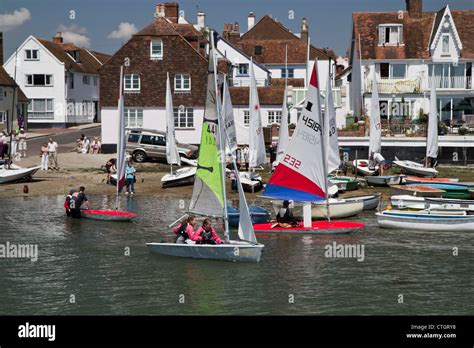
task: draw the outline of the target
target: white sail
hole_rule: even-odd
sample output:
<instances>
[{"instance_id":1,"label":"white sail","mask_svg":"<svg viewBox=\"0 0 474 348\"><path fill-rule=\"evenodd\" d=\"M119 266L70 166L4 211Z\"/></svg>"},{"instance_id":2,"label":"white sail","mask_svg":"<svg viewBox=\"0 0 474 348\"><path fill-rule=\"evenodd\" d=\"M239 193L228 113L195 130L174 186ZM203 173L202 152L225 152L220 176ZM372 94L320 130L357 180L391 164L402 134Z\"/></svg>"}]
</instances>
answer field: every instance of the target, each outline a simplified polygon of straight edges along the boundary
<instances>
[{"instance_id":1,"label":"white sail","mask_svg":"<svg viewBox=\"0 0 474 348\"><path fill-rule=\"evenodd\" d=\"M337 131L336 116L336 112L334 106L333 96L331 82L331 77L328 73L326 92L325 105L325 122L324 126L326 131L326 135L328 138L327 145L327 165L328 174L340 167L340 160L338 138Z\"/></svg>"},{"instance_id":2,"label":"white sail","mask_svg":"<svg viewBox=\"0 0 474 348\"><path fill-rule=\"evenodd\" d=\"M240 176L237 170L236 176L239 195L239 205L240 217L238 231L239 239L253 243L257 243L257 241L253 227L253 225L249 211L248 205L246 199L240 180Z\"/></svg>"},{"instance_id":3,"label":"white sail","mask_svg":"<svg viewBox=\"0 0 474 348\"><path fill-rule=\"evenodd\" d=\"M256 82L253 67L253 62L251 59L250 70L250 80L249 103L249 167L254 168L266 163L266 157L264 139L260 111L260 106Z\"/></svg>"},{"instance_id":4,"label":"white sail","mask_svg":"<svg viewBox=\"0 0 474 348\"><path fill-rule=\"evenodd\" d=\"M228 148L232 153L238 149L237 141L236 130L233 107L229 90L228 85L225 78L224 80L223 85L223 95L222 116L224 120L224 130L227 135L226 141Z\"/></svg>"},{"instance_id":5,"label":"white sail","mask_svg":"<svg viewBox=\"0 0 474 348\"><path fill-rule=\"evenodd\" d=\"M277 159L276 157L277 162L281 161L283 155L288 145L289 140L288 119L287 95L287 89L285 85L282 109L281 124L280 122L279 137L277 151Z\"/></svg>"},{"instance_id":6,"label":"white sail","mask_svg":"<svg viewBox=\"0 0 474 348\"><path fill-rule=\"evenodd\" d=\"M175 134L174 117L174 113L172 99L171 89L170 84L169 73L167 73L166 92L166 128L167 132L166 139L166 156L168 164L172 165L174 164L181 165L180 160L179 154L176 142Z\"/></svg>"},{"instance_id":7,"label":"white sail","mask_svg":"<svg viewBox=\"0 0 474 348\"><path fill-rule=\"evenodd\" d=\"M359 54L360 54L360 39L359 41L359 46L355 40L354 43L354 48L352 52L353 57L352 60L351 79L350 88L351 106L354 116L360 118L362 109L362 87L361 66Z\"/></svg>"},{"instance_id":8,"label":"white sail","mask_svg":"<svg viewBox=\"0 0 474 348\"><path fill-rule=\"evenodd\" d=\"M432 82L430 96L429 118L428 122L427 143L427 157L437 158L438 154L438 123L437 106L436 87L434 81L434 67L433 65Z\"/></svg>"},{"instance_id":9,"label":"white sail","mask_svg":"<svg viewBox=\"0 0 474 348\"><path fill-rule=\"evenodd\" d=\"M370 115L369 154L369 159L372 159L375 153L381 153L381 124L380 111L378 91L376 75L375 68L373 73L372 88L372 93Z\"/></svg>"},{"instance_id":10,"label":"white sail","mask_svg":"<svg viewBox=\"0 0 474 348\"><path fill-rule=\"evenodd\" d=\"M123 85L123 66L121 66L120 74L120 78L118 108L118 125L117 152L117 191L120 185L122 185L125 178L126 160L125 162L126 154L126 140L125 127L124 108Z\"/></svg>"}]
</instances>

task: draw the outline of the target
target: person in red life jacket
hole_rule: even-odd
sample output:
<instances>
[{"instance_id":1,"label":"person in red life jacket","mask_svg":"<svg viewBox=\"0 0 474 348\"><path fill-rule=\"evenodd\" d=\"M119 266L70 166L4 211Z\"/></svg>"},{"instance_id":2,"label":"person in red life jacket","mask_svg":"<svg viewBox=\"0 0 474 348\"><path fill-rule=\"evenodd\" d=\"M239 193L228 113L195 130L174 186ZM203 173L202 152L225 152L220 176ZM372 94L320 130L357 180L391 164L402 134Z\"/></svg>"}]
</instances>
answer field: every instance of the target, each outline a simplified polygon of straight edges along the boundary
<instances>
[{"instance_id":1,"label":"person in red life jacket","mask_svg":"<svg viewBox=\"0 0 474 348\"><path fill-rule=\"evenodd\" d=\"M194 235L192 239L194 241L198 244L224 244L224 243L220 238L216 232L211 225L211 220L207 218L203 221L203 222L202 226L198 228L197 232Z\"/></svg>"},{"instance_id":2,"label":"person in red life jacket","mask_svg":"<svg viewBox=\"0 0 474 348\"><path fill-rule=\"evenodd\" d=\"M179 244L190 243L187 241L191 241L195 234L194 227L196 223L196 221L195 216L191 215L186 218L179 224L173 228L173 232L176 234L175 243Z\"/></svg>"},{"instance_id":3,"label":"person in red life jacket","mask_svg":"<svg viewBox=\"0 0 474 348\"><path fill-rule=\"evenodd\" d=\"M85 187L82 186L79 188L79 192L74 192L69 202L69 206L71 211L71 216L74 218L81 218L81 207L83 203L85 204L86 208L86 209L90 209L90 204L85 194Z\"/></svg>"},{"instance_id":4,"label":"person in red life jacket","mask_svg":"<svg viewBox=\"0 0 474 348\"><path fill-rule=\"evenodd\" d=\"M70 189L67 196L66 197L64 204L64 206L66 213L67 216L71 216L71 214L70 201L74 194L76 190L74 189Z\"/></svg>"}]
</instances>

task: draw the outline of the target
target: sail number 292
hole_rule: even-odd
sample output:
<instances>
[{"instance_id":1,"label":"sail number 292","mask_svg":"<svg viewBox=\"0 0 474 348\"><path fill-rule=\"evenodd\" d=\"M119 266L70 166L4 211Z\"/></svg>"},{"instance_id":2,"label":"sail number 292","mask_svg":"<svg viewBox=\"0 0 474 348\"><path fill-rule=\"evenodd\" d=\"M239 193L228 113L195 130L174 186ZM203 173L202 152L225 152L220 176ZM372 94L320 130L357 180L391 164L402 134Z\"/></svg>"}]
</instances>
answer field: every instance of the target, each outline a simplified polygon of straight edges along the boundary
<instances>
[{"instance_id":1,"label":"sail number 292","mask_svg":"<svg viewBox=\"0 0 474 348\"><path fill-rule=\"evenodd\" d=\"M286 154L283 160L284 162L290 164L288 165L295 167L293 168L299 169L300 165L301 165L301 161L293 157L288 154Z\"/></svg>"}]
</instances>

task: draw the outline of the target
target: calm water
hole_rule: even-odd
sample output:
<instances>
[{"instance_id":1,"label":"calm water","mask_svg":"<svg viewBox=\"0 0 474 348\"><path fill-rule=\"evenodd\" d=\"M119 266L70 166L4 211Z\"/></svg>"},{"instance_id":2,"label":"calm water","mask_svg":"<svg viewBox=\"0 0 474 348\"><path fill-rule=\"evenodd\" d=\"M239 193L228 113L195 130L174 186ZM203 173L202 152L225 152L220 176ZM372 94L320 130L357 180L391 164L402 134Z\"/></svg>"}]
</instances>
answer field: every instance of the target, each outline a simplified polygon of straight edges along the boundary
<instances>
[{"instance_id":1,"label":"calm water","mask_svg":"<svg viewBox=\"0 0 474 348\"><path fill-rule=\"evenodd\" d=\"M473 274L474 248L474 233L438 233L383 230L378 228L373 212L364 213L361 218L368 225L364 232L351 235L318 237L304 236L259 236L259 240L267 246L260 264L223 262L174 258L150 253L145 246L146 242L163 240L171 235L166 225L181 215L178 200L159 197L134 197L123 203L128 210L138 212L141 217L132 223L113 223L88 220L74 221L65 218L62 206L62 197L0 199L0 243L39 244L39 257L37 262L23 259L0 259L0 314L268 314L318 314L323 315L346 314L474 314ZM333 243L365 244L365 261L359 262L355 259L332 259L324 257L325 245ZM110 203L107 196L90 197L96 206L108 207ZM459 257L452 256L452 247L459 247ZM404 304L398 304L398 294L404 294ZM75 305L68 302L72 293L76 297ZM178 303L180 294L185 295L185 304ZM125 247L130 247L131 256L124 256ZM289 303L289 294L294 294L294 303Z\"/></svg>"}]
</instances>

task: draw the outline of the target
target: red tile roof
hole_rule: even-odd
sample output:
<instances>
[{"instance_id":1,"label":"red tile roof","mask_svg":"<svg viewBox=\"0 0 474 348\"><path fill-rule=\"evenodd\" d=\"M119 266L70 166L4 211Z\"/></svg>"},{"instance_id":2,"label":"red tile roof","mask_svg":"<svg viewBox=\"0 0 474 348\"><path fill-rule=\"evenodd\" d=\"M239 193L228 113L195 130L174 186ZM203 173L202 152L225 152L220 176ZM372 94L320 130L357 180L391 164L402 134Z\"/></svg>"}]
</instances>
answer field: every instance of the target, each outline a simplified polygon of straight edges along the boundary
<instances>
[{"instance_id":1,"label":"red tile roof","mask_svg":"<svg viewBox=\"0 0 474 348\"><path fill-rule=\"evenodd\" d=\"M277 86L273 86L269 87L257 87L258 90L260 105L277 105L281 106L283 102L284 91L284 87ZM237 105L244 106L248 106L249 102L249 87L230 87L229 89L231 96L232 103L235 107Z\"/></svg>"},{"instance_id":2,"label":"red tile roof","mask_svg":"<svg viewBox=\"0 0 474 348\"><path fill-rule=\"evenodd\" d=\"M288 86L299 87L305 87L304 84L304 78L288 78L287 80L287 84ZM280 86L280 87L285 85L285 78L272 78L272 86Z\"/></svg>"},{"instance_id":3,"label":"red tile roof","mask_svg":"<svg viewBox=\"0 0 474 348\"><path fill-rule=\"evenodd\" d=\"M14 87L14 86L18 87L16 90L18 94L18 101L21 102L26 102L29 100L28 99L25 95L21 89L4 69L0 64L0 86L9 87Z\"/></svg>"}]
</instances>

